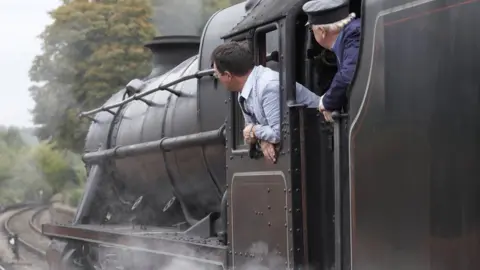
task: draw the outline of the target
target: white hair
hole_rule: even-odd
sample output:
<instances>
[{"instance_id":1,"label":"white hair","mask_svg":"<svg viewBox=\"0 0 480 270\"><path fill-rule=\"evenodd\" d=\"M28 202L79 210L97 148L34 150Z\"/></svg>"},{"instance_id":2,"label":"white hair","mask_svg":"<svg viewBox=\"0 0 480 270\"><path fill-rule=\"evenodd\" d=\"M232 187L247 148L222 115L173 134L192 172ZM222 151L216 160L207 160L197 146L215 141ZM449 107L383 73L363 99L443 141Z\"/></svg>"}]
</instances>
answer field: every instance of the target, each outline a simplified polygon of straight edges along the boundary
<instances>
[{"instance_id":1,"label":"white hair","mask_svg":"<svg viewBox=\"0 0 480 270\"><path fill-rule=\"evenodd\" d=\"M314 26L322 28L324 31L329 32L339 32L350 22L356 17L355 13L350 13L347 17L343 19L336 22L330 23L329 24L315 25Z\"/></svg>"}]
</instances>

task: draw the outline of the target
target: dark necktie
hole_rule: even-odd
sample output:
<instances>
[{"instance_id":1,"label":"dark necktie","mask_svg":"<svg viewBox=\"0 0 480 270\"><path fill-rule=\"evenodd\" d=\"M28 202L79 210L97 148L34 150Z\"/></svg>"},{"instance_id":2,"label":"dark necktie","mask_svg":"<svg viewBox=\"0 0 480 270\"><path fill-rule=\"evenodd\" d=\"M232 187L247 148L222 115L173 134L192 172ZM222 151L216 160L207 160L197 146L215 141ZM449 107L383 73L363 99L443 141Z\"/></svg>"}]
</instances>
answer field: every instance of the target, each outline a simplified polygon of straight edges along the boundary
<instances>
[{"instance_id":1,"label":"dark necktie","mask_svg":"<svg viewBox=\"0 0 480 270\"><path fill-rule=\"evenodd\" d=\"M243 112L248 115L250 116L252 115L248 112L247 111L245 108L245 98L242 96L240 96L239 101L240 106Z\"/></svg>"}]
</instances>

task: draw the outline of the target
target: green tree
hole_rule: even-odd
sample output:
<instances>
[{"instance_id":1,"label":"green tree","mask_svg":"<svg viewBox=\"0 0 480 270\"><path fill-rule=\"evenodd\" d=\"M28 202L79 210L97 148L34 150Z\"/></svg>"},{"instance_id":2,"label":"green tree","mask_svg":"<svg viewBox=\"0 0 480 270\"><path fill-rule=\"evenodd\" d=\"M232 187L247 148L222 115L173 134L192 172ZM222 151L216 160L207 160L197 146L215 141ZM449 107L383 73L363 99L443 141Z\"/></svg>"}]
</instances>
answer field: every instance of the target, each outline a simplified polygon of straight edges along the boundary
<instances>
[{"instance_id":1,"label":"green tree","mask_svg":"<svg viewBox=\"0 0 480 270\"><path fill-rule=\"evenodd\" d=\"M17 158L21 153L25 145L22 139L19 129L13 127L9 127L4 129L0 131L0 185L7 180L12 178L13 174L12 169L17 162Z\"/></svg>"},{"instance_id":2,"label":"green tree","mask_svg":"<svg viewBox=\"0 0 480 270\"><path fill-rule=\"evenodd\" d=\"M34 165L34 169L40 177L37 182L45 181L50 188L52 193L54 194L62 190L67 182L78 182L77 176L72 165L67 158L65 151L55 149L55 144L51 144L43 142L36 147L32 149L31 156L29 157L32 162L26 162Z\"/></svg>"},{"instance_id":3,"label":"green tree","mask_svg":"<svg viewBox=\"0 0 480 270\"><path fill-rule=\"evenodd\" d=\"M44 198L48 198L52 195L66 189L71 189L75 190L83 187L86 177L85 169L79 155L63 149L59 149L55 143L44 142L38 143L35 138L31 137L31 130L14 128L0 128L0 204L11 203L38 198L38 190L43 190Z\"/></svg>"},{"instance_id":4,"label":"green tree","mask_svg":"<svg viewBox=\"0 0 480 270\"><path fill-rule=\"evenodd\" d=\"M43 53L35 57L30 72L31 80L38 83L29 89L36 104L32 112L34 123L41 125L37 132L40 139L53 139L58 142L59 147L64 147L76 152L82 152L84 139L90 123L77 117L78 113L98 107L133 78L145 76L150 70L150 54L143 44L153 38L154 30L151 20L151 6L148 0L106 0L91 4L86 0L74 0L65 3L50 13L54 21L40 36L43 41Z\"/></svg>"}]
</instances>

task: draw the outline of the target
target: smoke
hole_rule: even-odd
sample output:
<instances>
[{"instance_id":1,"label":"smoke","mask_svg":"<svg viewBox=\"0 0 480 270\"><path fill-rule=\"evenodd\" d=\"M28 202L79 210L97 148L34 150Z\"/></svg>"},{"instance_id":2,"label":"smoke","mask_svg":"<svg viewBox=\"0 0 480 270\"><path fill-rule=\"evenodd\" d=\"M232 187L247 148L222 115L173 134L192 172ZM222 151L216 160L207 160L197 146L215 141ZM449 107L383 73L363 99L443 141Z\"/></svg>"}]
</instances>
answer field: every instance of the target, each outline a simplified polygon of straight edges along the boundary
<instances>
[{"instance_id":1,"label":"smoke","mask_svg":"<svg viewBox=\"0 0 480 270\"><path fill-rule=\"evenodd\" d=\"M121 266L128 268L129 265L135 269L176 270L212 270L227 269L227 265L223 265L225 257L220 255L224 253L201 253L185 245L180 247L171 245L158 248L156 250L168 251L168 253L177 255L166 258L159 259L161 255L148 254L144 252L123 254L119 254L120 249L108 248L103 248L98 250L96 256L98 259L98 265L100 269L113 269ZM286 259L279 255L276 250L269 250L269 246L264 242L254 242L247 251L250 256L236 257L238 262L235 262L235 269L242 270L269 270L286 269ZM244 259L239 264L238 259Z\"/></svg>"}]
</instances>

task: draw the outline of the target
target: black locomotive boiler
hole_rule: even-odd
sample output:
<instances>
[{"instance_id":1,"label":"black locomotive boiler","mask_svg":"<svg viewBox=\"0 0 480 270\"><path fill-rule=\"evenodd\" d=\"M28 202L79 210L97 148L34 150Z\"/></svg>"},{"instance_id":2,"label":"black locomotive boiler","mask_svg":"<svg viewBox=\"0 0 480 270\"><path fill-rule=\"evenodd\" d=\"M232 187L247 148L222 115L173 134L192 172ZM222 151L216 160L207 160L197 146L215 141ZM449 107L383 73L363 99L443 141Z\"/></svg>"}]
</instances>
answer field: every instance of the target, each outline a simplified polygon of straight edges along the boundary
<instances>
[{"instance_id":1,"label":"black locomotive boiler","mask_svg":"<svg viewBox=\"0 0 480 270\"><path fill-rule=\"evenodd\" d=\"M480 3L476 1L443 1L429 0L408 1L375 0L353 1L336 17L342 18L353 11L362 19L362 41L360 58L346 111L335 113L335 123L325 123L316 110L304 108L295 103L294 83L299 82L321 95L327 88L336 71L335 56L317 45L305 24L307 17L300 9L305 1L263 0L235 5L218 12L210 18L200 38L179 36L158 38L148 45L154 53L154 69L148 77L133 80L100 108L81 114L92 122L86 141L84 160L88 170L87 186L73 223L66 225L43 225L43 233L53 238L48 258L51 269L278 269L432 269L478 269L480 262L477 255L480 245L478 200L480 189L478 162L480 151L480 121L479 79L474 71L480 69L480 62L474 60L480 47L480 32L468 29L480 24ZM212 75L210 54L217 45L231 40L241 41L251 48L257 63L279 71L281 84L282 139L277 164L265 162L258 150L244 144L241 133L244 122L234 94L225 91Z\"/></svg>"}]
</instances>

